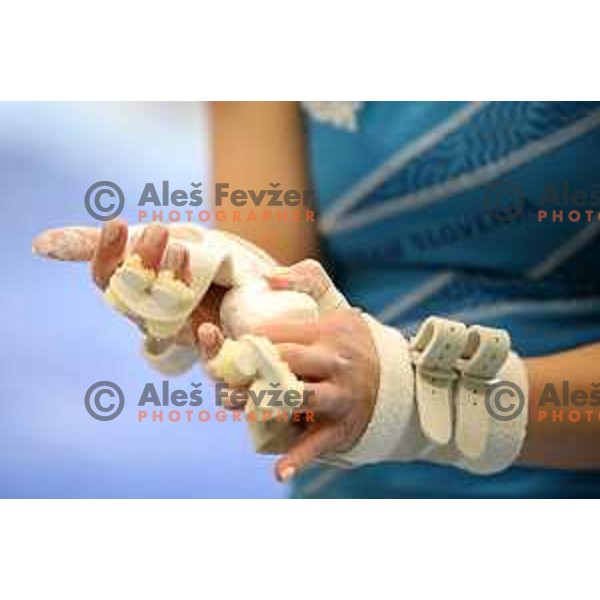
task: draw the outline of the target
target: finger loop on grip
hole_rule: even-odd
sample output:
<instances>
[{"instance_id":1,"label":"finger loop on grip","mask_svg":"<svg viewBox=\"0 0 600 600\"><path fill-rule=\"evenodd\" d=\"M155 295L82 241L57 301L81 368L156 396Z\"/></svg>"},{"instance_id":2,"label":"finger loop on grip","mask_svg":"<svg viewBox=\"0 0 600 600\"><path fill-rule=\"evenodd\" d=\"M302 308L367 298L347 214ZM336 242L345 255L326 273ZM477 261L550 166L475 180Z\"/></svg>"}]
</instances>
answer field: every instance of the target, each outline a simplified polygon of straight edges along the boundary
<instances>
[{"instance_id":1,"label":"finger loop on grip","mask_svg":"<svg viewBox=\"0 0 600 600\"><path fill-rule=\"evenodd\" d=\"M221 271L229 278L232 271L229 248L225 243L219 243L220 238L209 236L204 231L202 237L177 239L173 240L189 252L192 281L189 286L174 277L172 271L162 270L157 274L154 270L144 267L141 257L136 254L130 255L111 277L105 296L113 306L139 323L144 331L152 338L165 339L176 335L181 329L198 303L206 293Z\"/></svg>"},{"instance_id":2,"label":"finger loop on grip","mask_svg":"<svg viewBox=\"0 0 600 600\"><path fill-rule=\"evenodd\" d=\"M453 395L454 383L458 376L454 366L463 352L467 339L467 330L464 324L436 317L430 317L422 325L411 343L412 359L416 369L416 398L421 426L424 434L435 444L442 445L449 443L452 437L453 409Z\"/></svg>"},{"instance_id":3,"label":"finger loop on grip","mask_svg":"<svg viewBox=\"0 0 600 600\"><path fill-rule=\"evenodd\" d=\"M116 271L111 278L105 296L109 301L123 312L141 320L150 336L158 338L166 338L177 333L195 306L196 300L196 292L181 281L176 280L170 271L162 271L157 275L151 270L144 267L140 257L134 254L125 261Z\"/></svg>"},{"instance_id":4,"label":"finger loop on grip","mask_svg":"<svg viewBox=\"0 0 600 600\"><path fill-rule=\"evenodd\" d=\"M269 390L279 389L278 395L295 390L297 399L303 397L303 383L297 379L288 366L281 358L276 348L271 341L264 337L245 335L238 340L227 339L216 357L208 363L209 371L216 377L235 387L248 386L248 401L245 408L247 414L252 413L254 418L248 419L248 424L255 450L260 453L281 453L288 447L295 435L294 429L290 426L289 418L295 407L286 402L274 410L269 401Z\"/></svg>"}]
</instances>

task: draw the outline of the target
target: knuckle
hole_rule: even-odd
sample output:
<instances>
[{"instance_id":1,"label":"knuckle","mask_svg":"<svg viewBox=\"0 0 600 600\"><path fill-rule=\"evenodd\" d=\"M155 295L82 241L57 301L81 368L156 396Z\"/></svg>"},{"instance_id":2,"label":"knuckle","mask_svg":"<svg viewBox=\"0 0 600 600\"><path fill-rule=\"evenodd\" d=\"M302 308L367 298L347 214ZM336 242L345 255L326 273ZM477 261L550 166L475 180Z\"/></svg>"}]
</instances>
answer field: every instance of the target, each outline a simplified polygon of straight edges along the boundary
<instances>
[{"instance_id":1,"label":"knuckle","mask_svg":"<svg viewBox=\"0 0 600 600\"><path fill-rule=\"evenodd\" d=\"M298 264L298 273L302 274L306 279L312 281L316 282L320 282L327 279L327 275L320 262L314 259L306 259Z\"/></svg>"},{"instance_id":2,"label":"knuckle","mask_svg":"<svg viewBox=\"0 0 600 600\"><path fill-rule=\"evenodd\" d=\"M333 377L341 375L346 371L348 360L342 356L339 352L332 352L329 356L329 361L331 370Z\"/></svg>"},{"instance_id":3,"label":"knuckle","mask_svg":"<svg viewBox=\"0 0 600 600\"><path fill-rule=\"evenodd\" d=\"M321 265L319 261L314 259L310 258L309 259L305 259L296 265L298 268L310 272L322 272L323 270Z\"/></svg>"}]
</instances>

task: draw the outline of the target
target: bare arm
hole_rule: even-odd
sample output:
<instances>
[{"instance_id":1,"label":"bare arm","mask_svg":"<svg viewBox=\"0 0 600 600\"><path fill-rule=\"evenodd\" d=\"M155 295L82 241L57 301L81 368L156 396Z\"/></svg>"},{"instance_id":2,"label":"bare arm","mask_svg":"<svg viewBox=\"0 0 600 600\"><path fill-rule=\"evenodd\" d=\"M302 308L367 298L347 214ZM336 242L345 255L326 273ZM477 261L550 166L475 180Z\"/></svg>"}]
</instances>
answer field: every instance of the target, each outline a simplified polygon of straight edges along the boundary
<instances>
[{"instance_id":1,"label":"bare arm","mask_svg":"<svg viewBox=\"0 0 600 600\"><path fill-rule=\"evenodd\" d=\"M565 352L526 360L530 382L530 400L528 433L520 460L521 465L573 469L600 469L600 406L594 406L591 394L595 391L600 399L600 388L592 384L600 384L600 344L594 344ZM568 405L562 405L565 398L563 381L568 381L570 399L576 392L581 399L575 402L585 405L577 406L570 400ZM559 398L560 406L548 398ZM556 394L552 395L552 389L556 390Z\"/></svg>"},{"instance_id":2,"label":"bare arm","mask_svg":"<svg viewBox=\"0 0 600 600\"><path fill-rule=\"evenodd\" d=\"M238 189L259 191L267 188L270 182L280 183L282 189L303 191L310 188L301 119L297 104L293 102L217 102L212 104L214 175L214 182L229 184L231 190ZM227 230L253 242L263 248L283 264L290 264L311 256L318 257L318 251L315 224L305 221L284 223L253 221L247 222L244 217L249 211L257 209L253 205L234 207L229 203L219 207L230 215L240 210L242 218L236 223L231 217L215 226ZM294 208L284 206L277 209L292 212Z\"/></svg>"}]
</instances>

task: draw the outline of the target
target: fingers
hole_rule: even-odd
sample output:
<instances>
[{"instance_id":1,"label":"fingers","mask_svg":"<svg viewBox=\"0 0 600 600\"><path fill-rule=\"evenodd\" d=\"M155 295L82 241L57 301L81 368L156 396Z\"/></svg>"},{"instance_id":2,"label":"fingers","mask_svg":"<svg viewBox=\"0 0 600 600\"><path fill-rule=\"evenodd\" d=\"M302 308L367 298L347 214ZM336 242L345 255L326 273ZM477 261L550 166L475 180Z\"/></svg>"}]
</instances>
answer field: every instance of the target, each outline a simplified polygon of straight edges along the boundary
<instances>
[{"instance_id":1,"label":"fingers","mask_svg":"<svg viewBox=\"0 0 600 600\"><path fill-rule=\"evenodd\" d=\"M189 285L192 281L189 252L183 245L175 243L167 247L169 236L167 228L159 224L150 224L139 234L131 246L131 252L139 255L145 267L157 271L162 268L173 272L175 278ZM107 223L102 230L92 261L92 269L93 277L98 286L103 289L107 287L110 279L122 261L127 247L127 224L119 219Z\"/></svg>"},{"instance_id":2,"label":"fingers","mask_svg":"<svg viewBox=\"0 0 600 600\"><path fill-rule=\"evenodd\" d=\"M336 370L338 361L335 355L331 352L318 345L305 345L290 343L282 343L277 345L277 349L281 357L289 366L294 373L302 378L315 380L325 379L331 377Z\"/></svg>"},{"instance_id":3,"label":"fingers","mask_svg":"<svg viewBox=\"0 0 600 600\"><path fill-rule=\"evenodd\" d=\"M248 398L246 391L241 389L233 389L228 391L227 396L223 400L223 407L228 410L239 410L243 409L247 402Z\"/></svg>"},{"instance_id":4,"label":"fingers","mask_svg":"<svg viewBox=\"0 0 600 600\"><path fill-rule=\"evenodd\" d=\"M162 269L168 270L172 272L175 278L183 282L189 286L192 282L192 275L190 266L190 262L188 250L184 246L174 243L167 246L162 263Z\"/></svg>"},{"instance_id":5,"label":"fingers","mask_svg":"<svg viewBox=\"0 0 600 600\"><path fill-rule=\"evenodd\" d=\"M339 392L330 384L317 384L314 386L306 385L305 390L307 393L303 405L294 408L294 412L300 414L313 413L317 416L323 416L329 419L333 419L341 415L346 412L346 403L340 400ZM240 388L235 388L228 391L222 400L224 408L234 410L243 408L246 404L249 398L247 391Z\"/></svg>"},{"instance_id":6,"label":"fingers","mask_svg":"<svg viewBox=\"0 0 600 600\"><path fill-rule=\"evenodd\" d=\"M213 359L218 353L224 342L224 336L220 329L212 323L202 323L197 330L197 338L198 348L202 361L206 362Z\"/></svg>"},{"instance_id":7,"label":"fingers","mask_svg":"<svg viewBox=\"0 0 600 600\"><path fill-rule=\"evenodd\" d=\"M191 316L194 331L197 331L198 327L204 323L207 322L218 324L219 322L219 311L223 297L227 291L226 288L216 285L211 285L208 291L202 299L202 301L193 312Z\"/></svg>"},{"instance_id":8,"label":"fingers","mask_svg":"<svg viewBox=\"0 0 600 600\"><path fill-rule=\"evenodd\" d=\"M107 223L102 229L99 241L95 249L91 264L92 276L97 285L102 289L106 288L112 275L122 260L124 255L127 242L128 229L126 224L123 220L116 219Z\"/></svg>"},{"instance_id":9,"label":"fingers","mask_svg":"<svg viewBox=\"0 0 600 600\"><path fill-rule=\"evenodd\" d=\"M165 226L158 223L153 223L145 227L141 235L134 245L132 252L139 255L143 264L146 268L158 271L160 268L168 241L168 231Z\"/></svg>"},{"instance_id":10,"label":"fingers","mask_svg":"<svg viewBox=\"0 0 600 600\"><path fill-rule=\"evenodd\" d=\"M279 319L275 322L267 323L256 328L253 333L266 336L275 344L290 342L292 343L308 345L316 341L318 337L318 325L315 323L309 323L290 320L288 321Z\"/></svg>"},{"instance_id":11,"label":"fingers","mask_svg":"<svg viewBox=\"0 0 600 600\"><path fill-rule=\"evenodd\" d=\"M298 409L298 412L303 412L312 411L317 415L321 415L327 418L338 418L347 412L348 404L338 386L330 382L324 382L320 383L304 383L304 395L302 407Z\"/></svg>"},{"instance_id":12,"label":"fingers","mask_svg":"<svg viewBox=\"0 0 600 600\"><path fill-rule=\"evenodd\" d=\"M197 340L198 348L202 361L206 363L216 356L224 342L224 336L220 329L215 325L211 323L203 323L198 327L197 334ZM239 389L233 389L228 391L226 397L222 399L223 407L229 410L239 410L243 408L247 401L247 397L244 391ZM235 397L231 397L235 393Z\"/></svg>"},{"instance_id":13,"label":"fingers","mask_svg":"<svg viewBox=\"0 0 600 600\"><path fill-rule=\"evenodd\" d=\"M286 482L293 478L297 473L311 464L321 456L335 450L341 439L341 435L342 429L332 425L325 425L316 427L309 431L291 446L286 455L279 459L275 465L275 474L278 480L282 482Z\"/></svg>"},{"instance_id":14,"label":"fingers","mask_svg":"<svg viewBox=\"0 0 600 600\"><path fill-rule=\"evenodd\" d=\"M273 290L290 290L305 293L313 298L318 305L320 314L327 314L349 307L347 300L337 289L320 263L312 259L308 259L286 268L277 268L267 275L266 279Z\"/></svg>"},{"instance_id":15,"label":"fingers","mask_svg":"<svg viewBox=\"0 0 600 600\"><path fill-rule=\"evenodd\" d=\"M58 260L71 261L91 261L93 257L101 235L101 230L97 228L87 227L67 227L65 228L47 230L38 235L33 241L32 246L33 252L38 255Z\"/></svg>"},{"instance_id":16,"label":"fingers","mask_svg":"<svg viewBox=\"0 0 600 600\"><path fill-rule=\"evenodd\" d=\"M292 290L309 294L313 299L317 300L334 285L318 260L308 259L295 264L290 267L279 267L265 277L273 289L285 289Z\"/></svg>"}]
</instances>

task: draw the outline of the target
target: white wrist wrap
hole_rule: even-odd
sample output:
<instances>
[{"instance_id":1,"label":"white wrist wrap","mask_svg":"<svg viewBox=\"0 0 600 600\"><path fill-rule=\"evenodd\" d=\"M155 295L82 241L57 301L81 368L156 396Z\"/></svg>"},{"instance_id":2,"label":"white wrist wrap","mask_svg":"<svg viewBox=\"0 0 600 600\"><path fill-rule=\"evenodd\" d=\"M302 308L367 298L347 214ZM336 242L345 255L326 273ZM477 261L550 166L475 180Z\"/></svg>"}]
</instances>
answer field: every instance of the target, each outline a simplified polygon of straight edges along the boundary
<instances>
[{"instance_id":1,"label":"white wrist wrap","mask_svg":"<svg viewBox=\"0 0 600 600\"><path fill-rule=\"evenodd\" d=\"M510 352L510 337L506 331L475 326L468 328L463 324L435 317L427 319L409 345L401 333L365 316L374 338L380 362L380 386L372 420L362 437L350 451L333 455L332 463L350 466L385 461L423 460L456 466L477 474L491 474L505 469L516 460L524 443L528 415L527 406L528 379L523 361L514 353ZM510 400L487 394L503 387ZM486 406L486 399L491 405L495 417Z\"/></svg>"},{"instance_id":2,"label":"white wrist wrap","mask_svg":"<svg viewBox=\"0 0 600 600\"><path fill-rule=\"evenodd\" d=\"M380 361L380 385L373 415L367 428L356 445L347 452L335 454L331 462L348 465L365 464L388 460L392 457L412 455L416 445L420 447L425 443L416 425L417 419L414 397L414 374L410 359L409 345L396 329L384 326L368 315L363 315L371 331Z\"/></svg>"}]
</instances>

